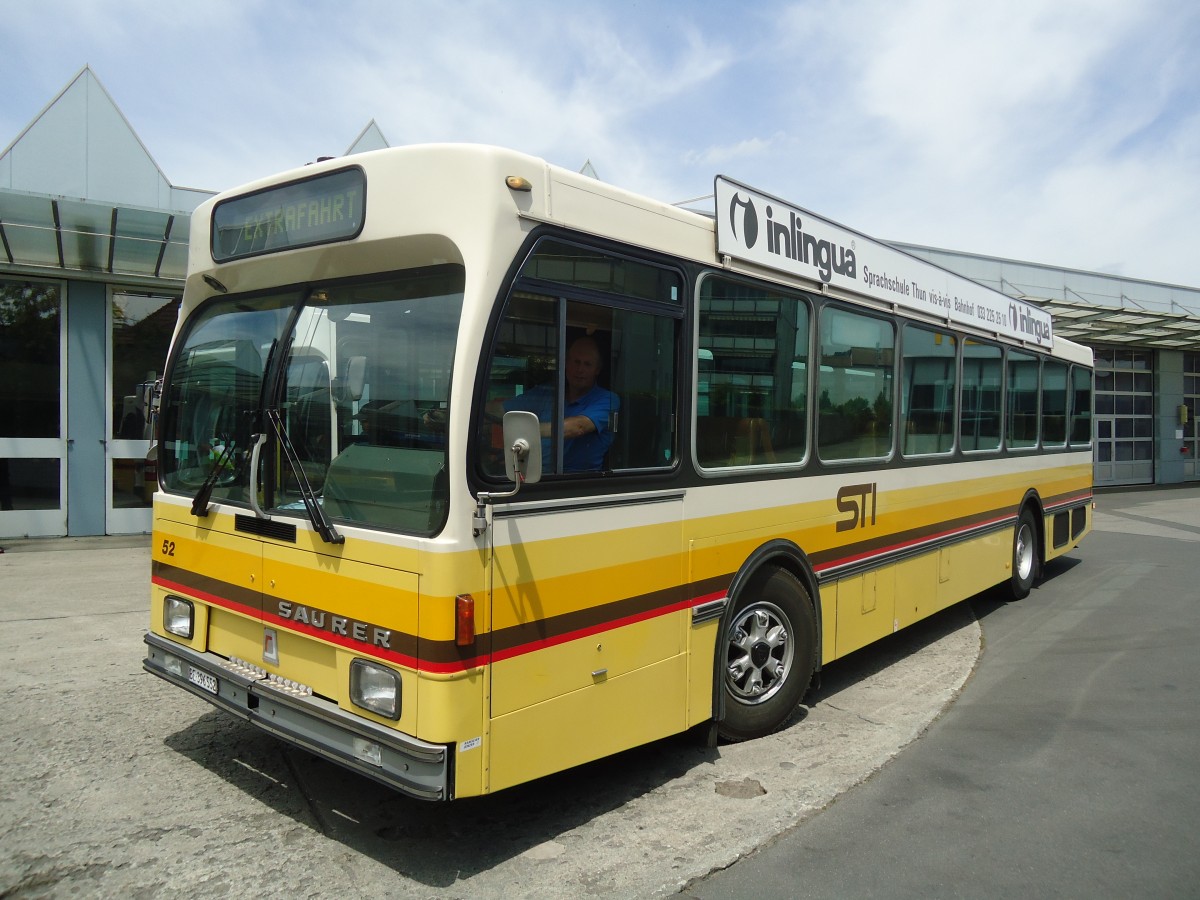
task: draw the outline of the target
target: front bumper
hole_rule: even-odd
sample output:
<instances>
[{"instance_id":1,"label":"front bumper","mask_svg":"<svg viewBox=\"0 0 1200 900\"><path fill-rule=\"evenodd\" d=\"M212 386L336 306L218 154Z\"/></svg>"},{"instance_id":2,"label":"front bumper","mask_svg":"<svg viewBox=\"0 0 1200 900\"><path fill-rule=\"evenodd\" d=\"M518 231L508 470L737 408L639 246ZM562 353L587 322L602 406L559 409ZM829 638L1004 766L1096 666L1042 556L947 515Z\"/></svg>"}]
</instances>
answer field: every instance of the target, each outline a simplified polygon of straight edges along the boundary
<instances>
[{"instance_id":1,"label":"front bumper","mask_svg":"<svg viewBox=\"0 0 1200 900\"><path fill-rule=\"evenodd\" d=\"M438 800L450 799L450 754L446 746L428 743L347 713L331 701L289 690L287 686L267 679L262 674L210 653L200 653L148 632L144 638L149 650L142 666L149 672L274 735L331 761L419 799Z\"/></svg>"}]
</instances>

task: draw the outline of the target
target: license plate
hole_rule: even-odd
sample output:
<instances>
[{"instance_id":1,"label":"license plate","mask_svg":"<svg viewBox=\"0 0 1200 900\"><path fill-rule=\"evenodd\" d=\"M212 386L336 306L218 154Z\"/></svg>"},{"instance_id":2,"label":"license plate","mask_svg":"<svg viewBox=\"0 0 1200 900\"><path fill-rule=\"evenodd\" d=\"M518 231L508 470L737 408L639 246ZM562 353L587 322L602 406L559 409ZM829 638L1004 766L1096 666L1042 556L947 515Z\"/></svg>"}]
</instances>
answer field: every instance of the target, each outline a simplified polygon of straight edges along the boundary
<instances>
[{"instance_id":1,"label":"license plate","mask_svg":"<svg viewBox=\"0 0 1200 900\"><path fill-rule=\"evenodd\" d=\"M208 673L193 667L189 666L188 673L188 680L208 692L215 695L218 693L218 682L216 677Z\"/></svg>"}]
</instances>

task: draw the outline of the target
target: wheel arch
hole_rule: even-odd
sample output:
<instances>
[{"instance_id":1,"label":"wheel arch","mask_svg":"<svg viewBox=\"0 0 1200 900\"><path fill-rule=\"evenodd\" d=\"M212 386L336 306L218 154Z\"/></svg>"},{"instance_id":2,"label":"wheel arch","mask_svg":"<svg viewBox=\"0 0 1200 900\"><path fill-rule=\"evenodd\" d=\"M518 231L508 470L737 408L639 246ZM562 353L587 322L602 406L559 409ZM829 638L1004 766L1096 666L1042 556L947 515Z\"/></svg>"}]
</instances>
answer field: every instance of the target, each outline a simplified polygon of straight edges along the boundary
<instances>
[{"instance_id":1,"label":"wheel arch","mask_svg":"<svg viewBox=\"0 0 1200 900\"><path fill-rule=\"evenodd\" d=\"M823 623L819 593L819 582L807 555L793 542L783 539L774 539L755 549L742 564L734 575L727 593L727 601L718 626L718 652L714 655L713 676L713 722L718 723L724 720L725 710L724 671L721 662L720 645L732 620L736 597L739 592L748 588L760 574L772 567L782 568L795 575L808 593L812 605L816 630L814 675L820 671L822 666Z\"/></svg>"},{"instance_id":2,"label":"wheel arch","mask_svg":"<svg viewBox=\"0 0 1200 900\"><path fill-rule=\"evenodd\" d=\"M1043 502L1036 488L1030 488L1025 493L1017 509L1017 517L1027 509L1032 513L1037 534L1036 551L1036 560L1039 567L1045 564L1045 514Z\"/></svg>"}]
</instances>

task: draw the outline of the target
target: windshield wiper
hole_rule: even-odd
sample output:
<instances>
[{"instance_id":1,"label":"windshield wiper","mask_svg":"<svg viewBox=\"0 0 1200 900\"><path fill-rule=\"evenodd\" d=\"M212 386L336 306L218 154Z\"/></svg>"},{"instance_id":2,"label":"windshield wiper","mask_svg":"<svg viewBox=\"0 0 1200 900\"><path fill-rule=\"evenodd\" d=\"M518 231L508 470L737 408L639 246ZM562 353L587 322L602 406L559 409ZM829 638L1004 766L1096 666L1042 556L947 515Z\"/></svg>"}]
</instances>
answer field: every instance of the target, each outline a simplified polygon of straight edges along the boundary
<instances>
[{"instance_id":1,"label":"windshield wiper","mask_svg":"<svg viewBox=\"0 0 1200 900\"><path fill-rule=\"evenodd\" d=\"M251 503L256 515L262 518L270 518L257 505L257 459L264 442L263 419L269 422L278 444L294 474L305 509L314 528L326 543L343 544L346 539L337 530L325 512L303 470L303 466L288 435L279 410L279 404L284 392L288 362L296 324L303 306L303 302L297 302L283 327L282 338L273 339L267 358L261 387L255 428L258 433L251 436L254 447L251 482Z\"/></svg>"},{"instance_id":2,"label":"windshield wiper","mask_svg":"<svg viewBox=\"0 0 1200 900\"><path fill-rule=\"evenodd\" d=\"M214 486L233 450L233 441L226 441L223 445L220 453L193 500L191 508L191 515L202 518L208 516L208 504ZM240 468L240 464L234 474L235 480Z\"/></svg>"},{"instance_id":3,"label":"windshield wiper","mask_svg":"<svg viewBox=\"0 0 1200 900\"><path fill-rule=\"evenodd\" d=\"M321 505L303 469L302 463L286 431L278 408L273 406L264 412L273 429L278 443L294 474L301 497L311 522L325 543L344 544L345 538L336 529Z\"/></svg>"},{"instance_id":4,"label":"windshield wiper","mask_svg":"<svg viewBox=\"0 0 1200 900\"><path fill-rule=\"evenodd\" d=\"M226 440L221 453L193 499L191 510L192 515L202 518L208 515L208 505L212 492L225 464L234 450L233 441ZM244 411L245 415L254 417L254 426L252 431L262 432L262 411L266 403L267 391L267 374L271 369L272 362L279 342L277 338L272 341L263 372L263 379L260 385L258 409ZM239 478L247 460L248 454L244 450L233 471L231 480L236 483ZM258 434L251 434L251 445L257 442Z\"/></svg>"}]
</instances>

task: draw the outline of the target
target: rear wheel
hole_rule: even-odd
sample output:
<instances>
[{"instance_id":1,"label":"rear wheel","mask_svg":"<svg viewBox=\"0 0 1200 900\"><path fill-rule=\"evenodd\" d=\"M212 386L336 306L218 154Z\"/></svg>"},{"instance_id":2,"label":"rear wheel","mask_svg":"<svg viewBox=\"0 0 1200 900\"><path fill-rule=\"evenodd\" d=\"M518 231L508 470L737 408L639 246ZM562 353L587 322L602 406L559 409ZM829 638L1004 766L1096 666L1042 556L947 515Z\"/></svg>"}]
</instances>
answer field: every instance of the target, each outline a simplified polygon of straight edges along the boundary
<instances>
[{"instance_id":1,"label":"rear wheel","mask_svg":"<svg viewBox=\"0 0 1200 900\"><path fill-rule=\"evenodd\" d=\"M718 664L724 667L722 682L726 693L725 716L719 727L720 735L728 740L745 740L768 734L783 724L797 707L811 680L816 657L816 633L814 607L807 591L794 574L784 569L773 568L754 579L738 596L720 647Z\"/></svg>"},{"instance_id":2,"label":"rear wheel","mask_svg":"<svg viewBox=\"0 0 1200 900\"><path fill-rule=\"evenodd\" d=\"M1036 521L1031 510L1027 506L1021 512L1018 518L1014 538L1012 557L1012 573L1010 581L1010 592L1014 600L1019 600L1028 596L1038 573L1040 559L1039 559Z\"/></svg>"}]
</instances>

